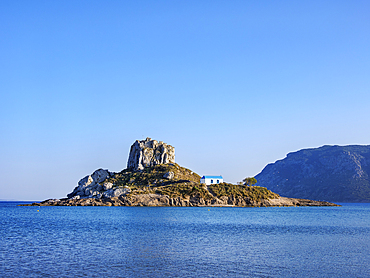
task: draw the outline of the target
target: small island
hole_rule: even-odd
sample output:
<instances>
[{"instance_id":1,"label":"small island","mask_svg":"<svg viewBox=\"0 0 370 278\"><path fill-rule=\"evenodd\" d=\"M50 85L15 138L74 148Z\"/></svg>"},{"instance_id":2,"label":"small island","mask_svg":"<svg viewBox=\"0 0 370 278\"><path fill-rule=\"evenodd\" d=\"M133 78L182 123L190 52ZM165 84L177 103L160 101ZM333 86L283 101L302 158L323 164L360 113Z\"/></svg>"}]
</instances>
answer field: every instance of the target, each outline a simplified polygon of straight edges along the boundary
<instances>
[{"instance_id":1,"label":"small island","mask_svg":"<svg viewBox=\"0 0 370 278\"><path fill-rule=\"evenodd\" d=\"M117 173L102 169L98 169L92 174L81 179L72 192L62 199L49 199L39 203L28 204L23 206L182 206L213 206L236 207L260 207L283 206L339 206L328 202L282 197L263 187L250 185L250 179L246 179L246 183L233 184L224 182L207 185L200 182L201 177L192 171L175 163L175 148L168 144L147 138L145 140L137 141L131 146L127 168Z\"/></svg>"}]
</instances>

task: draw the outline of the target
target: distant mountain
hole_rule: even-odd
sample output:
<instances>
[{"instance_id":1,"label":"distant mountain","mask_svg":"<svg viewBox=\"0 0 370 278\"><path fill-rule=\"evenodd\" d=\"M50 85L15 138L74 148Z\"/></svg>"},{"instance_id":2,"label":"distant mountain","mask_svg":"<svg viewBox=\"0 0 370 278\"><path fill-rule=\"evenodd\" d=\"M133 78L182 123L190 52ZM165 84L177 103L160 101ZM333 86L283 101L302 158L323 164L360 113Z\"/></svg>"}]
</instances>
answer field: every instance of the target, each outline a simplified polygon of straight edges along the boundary
<instances>
[{"instance_id":1,"label":"distant mountain","mask_svg":"<svg viewBox=\"0 0 370 278\"><path fill-rule=\"evenodd\" d=\"M323 200L335 202L370 202L370 146L358 145L352 145L348 146L323 146L318 148L306 149L288 154L286 158L267 165L256 177L257 181L256 185L264 187L282 196L296 198L304 198L316 200Z\"/></svg>"}]
</instances>

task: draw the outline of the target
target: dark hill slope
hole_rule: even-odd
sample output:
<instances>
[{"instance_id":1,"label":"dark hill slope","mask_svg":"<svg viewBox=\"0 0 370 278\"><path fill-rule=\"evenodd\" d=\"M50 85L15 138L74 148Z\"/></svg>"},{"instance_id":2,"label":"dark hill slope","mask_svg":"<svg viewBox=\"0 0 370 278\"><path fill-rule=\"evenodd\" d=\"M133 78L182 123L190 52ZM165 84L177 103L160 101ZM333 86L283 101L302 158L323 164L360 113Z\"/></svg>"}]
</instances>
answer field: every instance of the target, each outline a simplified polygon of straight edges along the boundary
<instances>
[{"instance_id":1,"label":"dark hill slope","mask_svg":"<svg viewBox=\"0 0 370 278\"><path fill-rule=\"evenodd\" d=\"M353 146L324 146L319 148L305 149L288 154L286 158L267 165L256 177L258 182L256 185L265 187L274 192L282 196L297 198L304 198L316 200L323 200L335 202L370 202L370 183L369 179L370 169L370 146L351 145Z\"/></svg>"}]
</instances>

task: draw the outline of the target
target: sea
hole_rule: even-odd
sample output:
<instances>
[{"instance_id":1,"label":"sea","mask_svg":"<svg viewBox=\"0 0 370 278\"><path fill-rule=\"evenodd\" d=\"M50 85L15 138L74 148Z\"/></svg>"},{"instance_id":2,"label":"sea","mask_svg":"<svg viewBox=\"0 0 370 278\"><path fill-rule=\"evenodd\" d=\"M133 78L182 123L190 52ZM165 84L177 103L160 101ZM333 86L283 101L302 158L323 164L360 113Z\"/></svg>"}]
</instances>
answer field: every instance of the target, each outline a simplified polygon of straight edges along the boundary
<instances>
[{"instance_id":1,"label":"sea","mask_svg":"<svg viewBox=\"0 0 370 278\"><path fill-rule=\"evenodd\" d=\"M273 207L251 208L221 207L29 207L16 206L22 202L0 202L0 277L370 277L370 204L344 204L340 207Z\"/></svg>"}]
</instances>

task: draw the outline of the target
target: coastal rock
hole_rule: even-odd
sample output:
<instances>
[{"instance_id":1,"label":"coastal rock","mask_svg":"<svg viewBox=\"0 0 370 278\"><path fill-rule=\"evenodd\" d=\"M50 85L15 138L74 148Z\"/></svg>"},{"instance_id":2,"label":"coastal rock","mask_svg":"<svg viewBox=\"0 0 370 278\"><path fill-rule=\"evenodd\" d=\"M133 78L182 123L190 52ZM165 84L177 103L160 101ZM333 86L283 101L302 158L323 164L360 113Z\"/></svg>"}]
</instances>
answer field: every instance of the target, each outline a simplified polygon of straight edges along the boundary
<instances>
[{"instance_id":1,"label":"coastal rock","mask_svg":"<svg viewBox=\"0 0 370 278\"><path fill-rule=\"evenodd\" d=\"M78 182L78 186L82 188L90 187L93 186L93 185L103 181L110 175L110 172L108 170L98 169L91 175L89 175L85 177Z\"/></svg>"},{"instance_id":2,"label":"coastal rock","mask_svg":"<svg viewBox=\"0 0 370 278\"><path fill-rule=\"evenodd\" d=\"M103 197L108 198L124 196L131 192L131 189L127 187L118 187L120 188L110 189L108 190L102 194Z\"/></svg>"},{"instance_id":3,"label":"coastal rock","mask_svg":"<svg viewBox=\"0 0 370 278\"><path fill-rule=\"evenodd\" d=\"M154 166L160 164L166 164L175 162L175 148L161 141L152 140L151 138L147 138L141 141L137 140L131 147L128 161L127 168L131 170L142 170L146 167Z\"/></svg>"},{"instance_id":4,"label":"coastal rock","mask_svg":"<svg viewBox=\"0 0 370 278\"><path fill-rule=\"evenodd\" d=\"M109 177L113 174L107 170L99 169L95 171L94 170L93 174L87 176L81 179L78 183L78 184L71 193L66 196L69 198L71 198L75 196L85 197L97 195L102 188L102 187L99 183L104 181L107 177ZM93 192L98 192L96 193Z\"/></svg>"},{"instance_id":5,"label":"coastal rock","mask_svg":"<svg viewBox=\"0 0 370 278\"><path fill-rule=\"evenodd\" d=\"M332 203L320 201L314 201L310 200L281 197L270 199L253 200L252 202L247 198L232 198L224 196L220 198L214 198L205 200L202 198L187 198L179 197L171 198L167 195L155 194L141 194L139 195L114 197L97 199L95 198L89 198L77 199L73 198L69 199L61 199L57 201L53 200L47 200L40 203L26 204L20 206L177 206L181 207L198 206L206 206L229 207L235 206L238 207L265 207L288 206L339 206Z\"/></svg>"},{"instance_id":6,"label":"coastal rock","mask_svg":"<svg viewBox=\"0 0 370 278\"><path fill-rule=\"evenodd\" d=\"M305 149L293 153L289 153L286 158L279 160L274 163L267 165L256 177L257 181L256 185L264 187L280 195L295 198L300 198L318 200L326 200L334 202L370 202L370 146L324 146L319 148Z\"/></svg>"}]
</instances>

